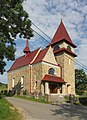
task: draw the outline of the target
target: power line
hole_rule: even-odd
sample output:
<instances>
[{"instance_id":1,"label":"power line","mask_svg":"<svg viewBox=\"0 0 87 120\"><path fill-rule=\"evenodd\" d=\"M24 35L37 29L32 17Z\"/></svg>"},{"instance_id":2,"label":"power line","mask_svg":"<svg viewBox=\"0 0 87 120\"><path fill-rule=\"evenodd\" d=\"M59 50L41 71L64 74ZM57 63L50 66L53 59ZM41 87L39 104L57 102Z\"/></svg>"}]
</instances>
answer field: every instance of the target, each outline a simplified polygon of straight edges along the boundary
<instances>
[{"instance_id":1,"label":"power line","mask_svg":"<svg viewBox=\"0 0 87 120\"><path fill-rule=\"evenodd\" d=\"M37 26L32 22L33 25L39 30L46 36L51 40L51 38L44 32Z\"/></svg>"},{"instance_id":2,"label":"power line","mask_svg":"<svg viewBox=\"0 0 87 120\"><path fill-rule=\"evenodd\" d=\"M67 56L67 57L77 64L81 67L85 69L86 71L87 69L86 70L87 67L85 65L77 60L75 60L75 61L70 58ZM43 37L43 40L48 43L50 42L41 35L32 28L31 28L34 32L38 34L42 39ZM51 38L47 35L38 27L33 23L32 24L39 30L46 36L51 40ZM77 61L77 62L76 63L76 61Z\"/></svg>"},{"instance_id":3,"label":"power line","mask_svg":"<svg viewBox=\"0 0 87 120\"><path fill-rule=\"evenodd\" d=\"M87 66L86 66L78 60L75 60L84 66L86 69L87 67Z\"/></svg>"},{"instance_id":4,"label":"power line","mask_svg":"<svg viewBox=\"0 0 87 120\"><path fill-rule=\"evenodd\" d=\"M66 57L70 59L81 67L85 69L87 72L87 68L84 67L84 66L70 58L68 55L65 55Z\"/></svg>"},{"instance_id":5,"label":"power line","mask_svg":"<svg viewBox=\"0 0 87 120\"><path fill-rule=\"evenodd\" d=\"M46 43L49 43L49 41L47 40L41 35L37 32L35 32L37 31L33 29L33 28L31 28L34 32L38 34Z\"/></svg>"}]
</instances>

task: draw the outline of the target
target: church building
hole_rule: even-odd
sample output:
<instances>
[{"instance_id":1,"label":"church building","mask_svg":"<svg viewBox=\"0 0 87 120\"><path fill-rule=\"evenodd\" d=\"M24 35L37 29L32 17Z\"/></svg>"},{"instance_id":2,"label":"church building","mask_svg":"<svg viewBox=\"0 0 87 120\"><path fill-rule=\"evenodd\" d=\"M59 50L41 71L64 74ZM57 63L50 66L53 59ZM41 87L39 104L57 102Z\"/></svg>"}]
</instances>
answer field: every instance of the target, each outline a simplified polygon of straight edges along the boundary
<instances>
[{"instance_id":1,"label":"church building","mask_svg":"<svg viewBox=\"0 0 87 120\"><path fill-rule=\"evenodd\" d=\"M45 49L43 49L39 48L33 51L30 50L28 43L28 39L26 39L26 45L23 51L24 53L24 55L16 59L13 64L10 68L7 73L8 75L8 90L12 90L20 81L21 84L21 91L26 91L31 94L35 92L43 94L43 95L48 94L62 94L66 95L71 94L75 94L75 72L74 63L74 59L77 55L74 52L74 48L76 48L76 46L71 39L61 19L61 22L51 42L47 45Z\"/></svg>"}]
</instances>

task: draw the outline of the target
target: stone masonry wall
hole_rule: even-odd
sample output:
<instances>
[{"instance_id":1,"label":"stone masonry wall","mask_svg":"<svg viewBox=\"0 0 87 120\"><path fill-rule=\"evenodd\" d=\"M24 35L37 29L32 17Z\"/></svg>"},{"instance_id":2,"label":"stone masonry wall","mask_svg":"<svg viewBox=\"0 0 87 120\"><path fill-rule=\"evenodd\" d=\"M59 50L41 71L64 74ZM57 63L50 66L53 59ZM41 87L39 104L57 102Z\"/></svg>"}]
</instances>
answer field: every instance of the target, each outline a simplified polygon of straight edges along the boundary
<instances>
[{"instance_id":1,"label":"stone masonry wall","mask_svg":"<svg viewBox=\"0 0 87 120\"><path fill-rule=\"evenodd\" d=\"M29 92L30 88L30 69L29 65L27 66L26 66L19 68L15 70L10 71L6 74L8 74L8 90L12 90L12 80L14 77L14 84L17 85L18 81L21 80L22 75L24 78L24 90L26 90L26 88Z\"/></svg>"},{"instance_id":2,"label":"stone masonry wall","mask_svg":"<svg viewBox=\"0 0 87 120\"><path fill-rule=\"evenodd\" d=\"M65 88L64 92L65 94L70 93L71 94L75 94L75 75L74 62L74 57L70 55L66 54L68 53L64 53L62 54L58 55L60 54L56 55L56 59L59 65L60 64L62 68L62 78L63 78L66 83L67 81L66 86L64 86L64 90ZM67 89L67 85L71 85L68 87Z\"/></svg>"},{"instance_id":3,"label":"stone masonry wall","mask_svg":"<svg viewBox=\"0 0 87 120\"><path fill-rule=\"evenodd\" d=\"M42 67L42 79L47 73L48 75L48 71L51 67L52 68L56 71L55 72L54 74L59 77L61 77L61 73L59 72L61 72L60 67L49 64L43 62Z\"/></svg>"},{"instance_id":4,"label":"stone masonry wall","mask_svg":"<svg viewBox=\"0 0 87 120\"><path fill-rule=\"evenodd\" d=\"M36 92L34 91L40 92L40 89L41 85L40 87L42 76L42 63L40 61L39 63L33 64L32 67L32 92ZM36 82L37 82L37 83L36 84Z\"/></svg>"},{"instance_id":5,"label":"stone masonry wall","mask_svg":"<svg viewBox=\"0 0 87 120\"><path fill-rule=\"evenodd\" d=\"M41 81L46 74L48 74L48 70L51 68L53 68L55 71L55 75L59 77L60 77L60 71L61 73L60 68L60 67L50 64L43 62L38 62L40 63L33 64L32 69L32 92L38 91L36 92L41 92ZM37 84L36 86L36 82L37 80Z\"/></svg>"},{"instance_id":6,"label":"stone masonry wall","mask_svg":"<svg viewBox=\"0 0 87 120\"><path fill-rule=\"evenodd\" d=\"M64 78L67 82L67 84L69 84L71 86L69 90L68 89L68 93L75 94L75 74L74 61L74 57L69 55L66 53L65 52L64 61L64 72L65 70L64 74ZM70 91L70 89L71 89L71 90Z\"/></svg>"}]
</instances>

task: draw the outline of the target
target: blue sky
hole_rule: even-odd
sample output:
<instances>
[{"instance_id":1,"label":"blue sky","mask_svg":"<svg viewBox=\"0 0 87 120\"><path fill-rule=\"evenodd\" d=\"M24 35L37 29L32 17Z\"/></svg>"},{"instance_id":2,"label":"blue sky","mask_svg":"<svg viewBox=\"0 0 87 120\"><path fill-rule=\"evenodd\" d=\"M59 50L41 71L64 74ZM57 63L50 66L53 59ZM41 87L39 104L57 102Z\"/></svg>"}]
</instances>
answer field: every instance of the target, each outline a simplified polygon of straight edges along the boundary
<instances>
[{"instance_id":1,"label":"blue sky","mask_svg":"<svg viewBox=\"0 0 87 120\"><path fill-rule=\"evenodd\" d=\"M51 38L53 38L55 31L56 33L57 28L60 23L61 19L63 20L64 25L65 25L68 32L70 36L74 43L78 46L75 51L78 56L76 59L78 60L86 66L87 66L87 0L26 0L23 4L24 9L29 13L29 19L43 31ZM29 44L31 50L33 50L39 47L44 47L49 43L44 42L44 40L38 36L38 35L34 33L34 37L30 39ZM22 55L23 54L23 50L25 46L25 40L23 39L18 38L15 40L16 44L16 48L17 50L15 54L16 56L16 58ZM7 82L7 73L3 74L5 75L0 76L0 82L8 83ZM48 38L32 25L33 30L34 29L46 39L50 41ZM14 62L8 61L10 62L7 62L6 70L8 70L12 64ZM77 64L76 67L78 67Z\"/></svg>"}]
</instances>

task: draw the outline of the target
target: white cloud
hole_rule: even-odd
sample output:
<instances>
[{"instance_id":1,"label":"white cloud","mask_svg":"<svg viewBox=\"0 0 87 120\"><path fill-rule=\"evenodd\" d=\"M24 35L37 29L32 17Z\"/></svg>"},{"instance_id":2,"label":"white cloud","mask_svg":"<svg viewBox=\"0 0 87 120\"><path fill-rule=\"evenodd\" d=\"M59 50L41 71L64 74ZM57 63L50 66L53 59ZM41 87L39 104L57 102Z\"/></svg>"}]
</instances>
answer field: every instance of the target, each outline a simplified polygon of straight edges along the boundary
<instances>
[{"instance_id":1,"label":"white cloud","mask_svg":"<svg viewBox=\"0 0 87 120\"><path fill-rule=\"evenodd\" d=\"M25 10L29 13L29 17L34 24L36 25L43 31L51 38L53 38L54 35L62 18L68 32L71 38L77 45L78 46L76 50L78 57L77 59L84 64L87 65L87 57L86 53L87 49L87 14L87 0L26 0L23 5ZM41 46L45 47L48 43L46 42L39 36L35 33L33 34L35 34L33 38L32 37L29 43L30 49L33 50ZM17 39L16 42L16 47L17 51L16 54L16 58L23 54L23 52L22 52L25 46L25 40L21 40ZM44 37L48 40L48 38L32 25L32 28L35 30Z\"/></svg>"},{"instance_id":2,"label":"white cloud","mask_svg":"<svg viewBox=\"0 0 87 120\"><path fill-rule=\"evenodd\" d=\"M30 0L27 0L26 4L24 4L24 8L30 15L30 19L42 30L49 36L52 38L57 28L59 23L60 23L61 18L63 18L64 23L69 33L72 40L76 43L78 47L76 51L78 51L78 57L79 61L86 65L87 63L87 57L85 56L87 49L87 42L84 43L85 40L86 42L87 33L86 34L85 30L87 31L87 25L85 24L87 21L87 12L86 14L87 8L87 1L83 0L84 1L78 0L68 0L70 1L64 0L43 0L39 1L35 0L34 1ZM83 40L84 38L84 42Z\"/></svg>"}]
</instances>

